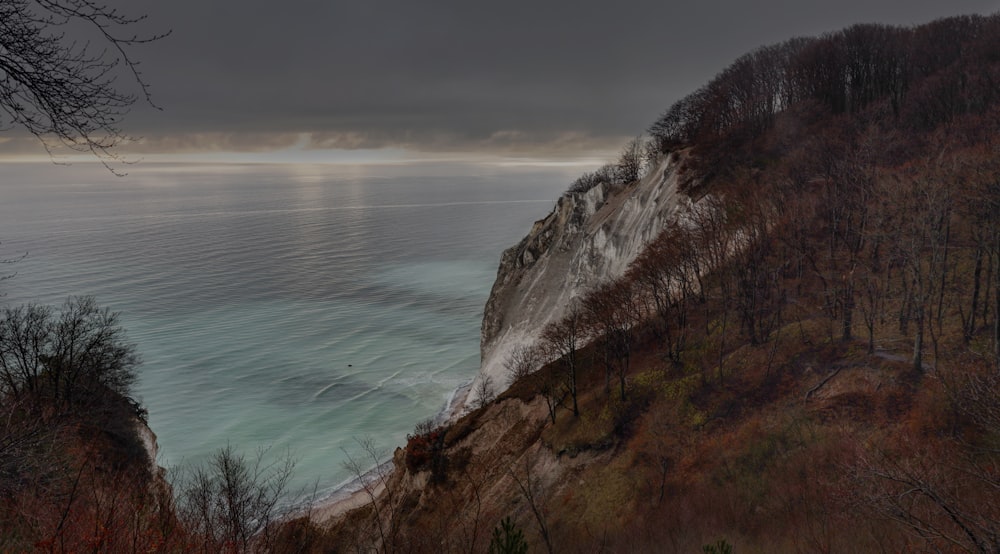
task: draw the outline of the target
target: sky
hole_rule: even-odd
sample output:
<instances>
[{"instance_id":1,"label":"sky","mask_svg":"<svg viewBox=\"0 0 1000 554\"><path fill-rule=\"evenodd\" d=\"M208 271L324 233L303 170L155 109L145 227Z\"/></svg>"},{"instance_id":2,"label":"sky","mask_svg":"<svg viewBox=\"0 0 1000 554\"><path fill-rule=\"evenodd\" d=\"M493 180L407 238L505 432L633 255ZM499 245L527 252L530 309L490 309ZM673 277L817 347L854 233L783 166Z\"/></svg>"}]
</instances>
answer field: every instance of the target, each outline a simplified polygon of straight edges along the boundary
<instances>
[{"instance_id":1,"label":"sky","mask_svg":"<svg viewBox=\"0 0 1000 554\"><path fill-rule=\"evenodd\" d=\"M127 13L149 16L134 29L141 34L171 31L168 37L132 50L160 111L139 103L123 122L123 131L140 139L124 150L155 159L383 160L489 156L512 159L559 160L605 156L610 159L629 138L639 134L675 101L705 83L737 57L757 47L797 36L813 36L865 21L912 25L954 14L1000 12L1000 1L949 0L724 0L678 1L508 0L497 2L422 0L296 0L278 3L273 0L108 0ZM45 153L35 142L17 140L17 131L6 131L0 154Z\"/></svg>"}]
</instances>

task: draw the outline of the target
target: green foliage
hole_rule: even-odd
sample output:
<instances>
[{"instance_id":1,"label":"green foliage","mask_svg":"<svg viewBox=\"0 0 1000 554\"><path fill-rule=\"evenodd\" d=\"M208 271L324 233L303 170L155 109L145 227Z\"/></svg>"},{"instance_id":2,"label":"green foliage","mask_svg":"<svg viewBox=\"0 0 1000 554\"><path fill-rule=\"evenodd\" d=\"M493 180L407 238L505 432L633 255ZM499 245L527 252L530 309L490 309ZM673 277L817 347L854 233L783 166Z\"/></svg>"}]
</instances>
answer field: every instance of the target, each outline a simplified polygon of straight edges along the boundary
<instances>
[{"instance_id":1,"label":"green foliage","mask_svg":"<svg viewBox=\"0 0 1000 554\"><path fill-rule=\"evenodd\" d=\"M580 453L588 451L600 451L605 450L613 446L615 441L612 414L608 406L599 413L586 413L577 418L564 418L554 425L549 426L543 434L545 442L555 451L573 457Z\"/></svg>"},{"instance_id":2,"label":"green foliage","mask_svg":"<svg viewBox=\"0 0 1000 554\"><path fill-rule=\"evenodd\" d=\"M528 544L524 538L523 533L513 522L509 516L503 519L498 526L494 528L491 541L488 550L489 554L526 554L528 551Z\"/></svg>"},{"instance_id":3,"label":"green foliage","mask_svg":"<svg viewBox=\"0 0 1000 554\"><path fill-rule=\"evenodd\" d=\"M628 398L623 400L617 396L610 398L601 413L601 419L610 423L612 436L619 439L627 438L631 433L633 425L645 412L655 397L655 389L641 386L631 386Z\"/></svg>"},{"instance_id":4,"label":"green foliage","mask_svg":"<svg viewBox=\"0 0 1000 554\"><path fill-rule=\"evenodd\" d=\"M637 388L648 388L653 393L662 398L666 399L675 405L679 419L694 428L704 425L707 419L705 413L698 409L692 401L693 396L702 388L702 377L697 374L692 374L676 379L667 379L663 377L662 372L648 372L637 376L635 380Z\"/></svg>"},{"instance_id":5,"label":"green foliage","mask_svg":"<svg viewBox=\"0 0 1000 554\"><path fill-rule=\"evenodd\" d=\"M704 554L733 554L733 547L725 539L721 539L714 544L703 545L703 550Z\"/></svg>"}]
</instances>

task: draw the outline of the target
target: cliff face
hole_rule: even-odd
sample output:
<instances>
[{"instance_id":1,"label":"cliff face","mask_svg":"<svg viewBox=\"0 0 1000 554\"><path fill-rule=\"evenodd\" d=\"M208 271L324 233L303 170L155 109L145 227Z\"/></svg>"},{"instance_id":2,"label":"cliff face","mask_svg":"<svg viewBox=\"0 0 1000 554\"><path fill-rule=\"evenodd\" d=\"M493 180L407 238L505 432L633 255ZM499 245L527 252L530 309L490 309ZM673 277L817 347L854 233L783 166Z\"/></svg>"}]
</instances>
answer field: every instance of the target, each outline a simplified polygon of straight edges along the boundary
<instances>
[{"instance_id":1,"label":"cliff face","mask_svg":"<svg viewBox=\"0 0 1000 554\"><path fill-rule=\"evenodd\" d=\"M525 238L502 254L496 280L485 308L481 334L481 367L465 404L470 407L476 401L479 382L489 377L496 393L507 387L505 362L516 346L533 344L545 325L562 317L575 298L597 285L620 276L645 245L690 208L691 200L679 190L683 154L670 154L639 181L620 187L602 185L582 193L565 193L548 216L536 223Z\"/></svg>"}]
</instances>

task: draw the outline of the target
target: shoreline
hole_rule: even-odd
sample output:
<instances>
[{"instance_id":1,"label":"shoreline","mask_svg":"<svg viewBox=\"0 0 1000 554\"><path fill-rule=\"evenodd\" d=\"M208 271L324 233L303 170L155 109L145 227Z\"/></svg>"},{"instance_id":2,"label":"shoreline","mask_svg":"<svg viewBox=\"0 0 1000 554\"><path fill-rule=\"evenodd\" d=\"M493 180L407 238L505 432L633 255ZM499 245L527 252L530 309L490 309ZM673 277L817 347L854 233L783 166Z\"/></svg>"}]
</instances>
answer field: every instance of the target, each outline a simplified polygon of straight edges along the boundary
<instances>
[{"instance_id":1,"label":"shoreline","mask_svg":"<svg viewBox=\"0 0 1000 554\"><path fill-rule=\"evenodd\" d=\"M384 482L392 473L393 469L391 458L373 467L360 477L355 477L322 498L308 503L301 509L295 511L287 517L291 519L306 517L316 523L322 524L331 522L353 510L361 507L371 502L370 493L377 497L384 491ZM362 483L363 480L369 482L373 487L369 494Z\"/></svg>"},{"instance_id":2,"label":"shoreline","mask_svg":"<svg viewBox=\"0 0 1000 554\"><path fill-rule=\"evenodd\" d=\"M311 506L308 511L308 515L309 519L316 523L323 524L333 523L350 512L356 509L364 506L371 502L371 498L368 492L362 488L354 492L343 498L328 504ZM373 489L372 493L376 497L380 496L385 488L384 484L380 483Z\"/></svg>"},{"instance_id":3,"label":"shoreline","mask_svg":"<svg viewBox=\"0 0 1000 554\"><path fill-rule=\"evenodd\" d=\"M441 425L455 422L468 411L465 408L466 402L471 391L475 377L467 383L457 388L452 394L444 409L434 419L435 423Z\"/></svg>"},{"instance_id":4,"label":"shoreline","mask_svg":"<svg viewBox=\"0 0 1000 554\"><path fill-rule=\"evenodd\" d=\"M308 503L302 510L298 510L289 515L289 518L306 517L318 524L326 524L335 521L350 512L371 502L371 494L377 498L384 490L384 482L391 476L394 469L391 457L371 468L360 477L356 477L344 483L322 498ZM465 413L465 404L472 387L473 379L453 390L444 407L431 419L435 425L443 425L454 422ZM363 485L361 480L369 480L381 471L385 472L375 485L370 495Z\"/></svg>"}]
</instances>

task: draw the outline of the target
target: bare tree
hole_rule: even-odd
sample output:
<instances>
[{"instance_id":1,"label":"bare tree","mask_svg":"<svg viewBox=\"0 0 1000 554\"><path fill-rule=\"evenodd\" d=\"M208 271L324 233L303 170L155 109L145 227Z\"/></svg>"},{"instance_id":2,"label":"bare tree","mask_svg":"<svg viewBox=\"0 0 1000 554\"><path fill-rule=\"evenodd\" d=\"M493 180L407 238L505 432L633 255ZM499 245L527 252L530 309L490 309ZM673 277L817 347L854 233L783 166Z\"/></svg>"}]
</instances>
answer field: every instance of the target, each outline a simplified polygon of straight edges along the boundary
<instances>
[{"instance_id":1,"label":"bare tree","mask_svg":"<svg viewBox=\"0 0 1000 554\"><path fill-rule=\"evenodd\" d=\"M541 485L537 476L533 475L531 457L526 455L524 462L523 474L511 468L507 472L515 483L528 504L538 526L541 537L549 554L555 552L552 543L550 530L543 500L540 496Z\"/></svg>"},{"instance_id":2,"label":"bare tree","mask_svg":"<svg viewBox=\"0 0 1000 554\"><path fill-rule=\"evenodd\" d=\"M469 486L459 494L449 494L448 499L453 507L452 513L461 514L458 518L458 533L453 533L458 541L458 549L472 554L481 551L479 544L483 512L483 491L486 479L477 479L467 470L463 468L462 475ZM454 518L446 523L454 530L456 522Z\"/></svg>"},{"instance_id":3,"label":"bare tree","mask_svg":"<svg viewBox=\"0 0 1000 554\"><path fill-rule=\"evenodd\" d=\"M893 521L922 541L933 551L992 553L1000 552L1000 527L995 496L991 494L985 499L972 500L967 485L977 486L984 490L995 491L999 483L994 469L966 465L960 469L961 478L956 479L952 468L936 459L912 459L898 460L893 456L879 453L861 458L854 469L862 490L868 491L866 497L861 500L866 508L878 516Z\"/></svg>"},{"instance_id":4,"label":"bare tree","mask_svg":"<svg viewBox=\"0 0 1000 554\"><path fill-rule=\"evenodd\" d=\"M714 329L710 329L706 323L706 333L711 335L717 332L719 337L718 354L718 372L720 384L724 378L726 344L729 327L730 313L734 305L736 289L734 276L731 271L722 270L738 247L734 223L729 218L725 199L715 196L708 196L699 202L692 214L692 226L691 236L701 259L700 266L718 271L717 291L721 314L714 318ZM707 381L707 373L703 372L703 379ZM707 302L704 308L709 309ZM705 321L713 321L707 317Z\"/></svg>"},{"instance_id":5,"label":"bare tree","mask_svg":"<svg viewBox=\"0 0 1000 554\"><path fill-rule=\"evenodd\" d=\"M581 301L581 307L588 326L593 330L603 356L605 371L605 391L610 392L611 377L614 372L617 352L616 320L618 307L616 303L617 299L614 290L618 283L616 281L603 284L588 292Z\"/></svg>"},{"instance_id":6,"label":"bare tree","mask_svg":"<svg viewBox=\"0 0 1000 554\"><path fill-rule=\"evenodd\" d=\"M0 393L10 399L19 399L35 395L40 387L40 379L44 371L44 359L50 347L52 320L52 311L50 307L29 305L12 308L5 308L0 323Z\"/></svg>"},{"instance_id":7,"label":"bare tree","mask_svg":"<svg viewBox=\"0 0 1000 554\"><path fill-rule=\"evenodd\" d=\"M94 0L1 0L0 5L0 112L0 125L7 128L20 127L38 138L50 153L59 145L81 152L93 153L106 165L108 160L118 160L112 150L127 138L119 128L120 121L138 99L142 98L152 106L148 86L141 74L132 52L135 46L162 38L167 34L137 35L133 30L146 16L129 16L106 3ZM133 93L123 90L119 81L126 74L138 90Z\"/></svg>"},{"instance_id":8,"label":"bare tree","mask_svg":"<svg viewBox=\"0 0 1000 554\"><path fill-rule=\"evenodd\" d=\"M259 449L254 457L250 459L234 450L230 444L213 455L206 466L194 468L190 476L180 487L178 514L185 526L196 538L204 552L247 552L266 551L273 546L272 526L286 513L290 513L292 507L282 508L281 504L294 469L294 461L288 453L274 461L268 461L268 449Z\"/></svg>"},{"instance_id":9,"label":"bare tree","mask_svg":"<svg viewBox=\"0 0 1000 554\"><path fill-rule=\"evenodd\" d=\"M477 408L482 409L491 403L496 397L496 393L494 387L492 378L489 376L484 376L478 383L475 396Z\"/></svg>"},{"instance_id":10,"label":"bare tree","mask_svg":"<svg viewBox=\"0 0 1000 554\"><path fill-rule=\"evenodd\" d=\"M616 181L621 184L626 184L637 180L642 176L644 168L645 149L644 140L640 137L635 137L627 143L620 155L619 159L615 167L617 176Z\"/></svg>"},{"instance_id":11,"label":"bare tree","mask_svg":"<svg viewBox=\"0 0 1000 554\"><path fill-rule=\"evenodd\" d=\"M541 366L543 359L541 353L538 348L526 345L517 345L512 351L504 363L507 372L508 386L520 379L534 372Z\"/></svg>"},{"instance_id":12,"label":"bare tree","mask_svg":"<svg viewBox=\"0 0 1000 554\"><path fill-rule=\"evenodd\" d=\"M680 363L682 354L686 347L688 335L689 304L695 300L704 301L705 287L701 280L706 270L701 264L700 254L694 247L691 232L675 223L665 229L658 237L648 244L643 252L630 265L625 278L630 281L646 313L650 314L650 327L658 339L662 342L668 357L676 363Z\"/></svg>"},{"instance_id":13,"label":"bare tree","mask_svg":"<svg viewBox=\"0 0 1000 554\"><path fill-rule=\"evenodd\" d=\"M995 305L992 337L994 362L1000 364L1000 316L1000 275L1000 271L993 271L1000 260L1000 181L996 177L1000 166L993 151L987 150L975 153L970 159L959 159L961 166L957 177L969 182L969 193L960 198L959 206L964 216L971 221L973 229L973 239L975 246L973 286L969 314L963 317L964 333L966 342L970 341L976 329L976 318L978 312L985 322L990 305L989 298L992 286ZM985 279L983 275L983 265L987 266ZM995 280L991 283L990 276L991 271Z\"/></svg>"},{"instance_id":14,"label":"bare tree","mask_svg":"<svg viewBox=\"0 0 1000 554\"><path fill-rule=\"evenodd\" d=\"M604 353L606 390L610 391L610 381L613 374L618 375L620 397L624 401L626 393L626 378L629 368L633 338L633 328L641 319L643 314L639 302L638 287L627 277L605 284L589 292L580 303L588 324L599 339Z\"/></svg>"},{"instance_id":15,"label":"bare tree","mask_svg":"<svg viewBox=\"0 0 1000 554\"><path fill-rule=\"evenodd\" d=\"M557 410L562 404L567 393L560 378L554 373L550 371L540 376L539 387L539 392L544 398L548 411L550 419L553 424L556 422Z\"/></svg>"},{"instance_id":16,"label":"bare tree","mask_svg":"<svg viewBox=\"0 0 1000 554\"><path fill-rule=\"evenodd\" d=\"M924 371L923 359L925 344L925 335L929 332L937 358L937 339L940 334L941 316L941 300L954 259L950 254L954 200L953 186L947 182L938 182L933 175L933 168L927 168L930 178L924 174L894 175L883 184L886 196L899 207L896 218L886 221L891 227L887 232L893 241L895 253L902 266L902 275L905 279L904 303L912 307L915 326L912 362L915 371Z\"/></svg>"},{"instance_id":17,"label":"bare tree","mask_svg":"<svg viewBox=\"0 0 1000 554\"><path fill-rule=\"evenodd\" d=\"M127 342L124 330L119 323L118 314L99 308L92 297L80 297L67 300L58 316L49 307L32 305L5 309L0 316L0 392L12 398L43 395L65 405L78 405L102 398L100 387L127 397L136 376L135 370L140 361L133 344Z\"/></svg>"},{"instance_id":18,"label":"bare tree","mask_svg":"<svg viewBox=\"0 0 1000 554\"><path fill-rule=\"evenodd\" d=\"M543 329L541 338L543 347L551 354L551 358L559 359L564 373L563 385L572 402L572 409L574 416L579 416L578 397L579 348L583 346L588 338L583 316L580 308L574 305L568 310L566 315L563 319L550 323Z\"/></svg>"},{"instance_id":19,"label":"bare tree","mask_svg":"<svg viewBox=\"0 0 1000 554\"><path fill-rule=\"evenodd\" d=\"M884 323L886 299L889 287L887 272L877 270L869 266L862 266L859 289L860 297L858 304L862 314L864 323L868 333L868 353L872 355L875 351L875 332L877 325Z\"/></svg>"},{"instance_id":20,"label":"bare tree","mask_svg":"<svg viewBox=\"0 0 1000 554\"><path fill-rule=\"evenodd\" d=\"M782 262L773 255L773 244L768 232L768 223L772 218L769 208L759 195L753 194L742 203L744 214L741 221L739 251L733 255L734 262L730 267L736 289L735 302L741 325L752 345L763 344L780 321L784 295L780 290L780 277Z\"/></svg>"},{"instance_id":21,"label":"bare tree","mask_svg":"<svg viewBox=\"0 0 1000 554\"><path fill-rule=\"evenodd\" d=\"M343 466L353 473L369 501L372 511L374 527L377 537L372 538L372 543L376 552L386 553L395 551L397 547L399 504L393 488L389 486L390 463L385 462L385 455L377 448L373 439L369 437L355 439L363 452L360 457L352 455L344 449L346 460Z\"/></svg>"},{"instance_id":22,"label":"bare tree","mask_svg":"<svg viewBox=\"0 0 1000 554\"><path fill-rule=\"evenodd\" d=\"M1000 553L1000 500L995 492L1000 488L1000 452L996 446L1000 431L1000 377L988 357L966 359L959 368L939 373L950 403L967 428L963 433L950 438L942 450L907 456L878 449L860 456L854 467L854 474L860 489L867 492L861 499L861 507L898 524L933 551ZM918 452L916 444L904 444L905 452Z\"/></svg>"},{"instance_id":23,"label":"bare tree","mask_svg":"<svg viewBox=\"0 0 1000 554\"><path fill-rule=\"evenodd\" d=\"M3 396L0 405L0 493L6 494L14 490L28 486L33 478L43 481L51 480L51 474L58 471L60 466L56 461L58 450L58 438L63 426L58 422L45 422L34 416L26 400L17 400Z\"/></svg>"}]
</instances>

